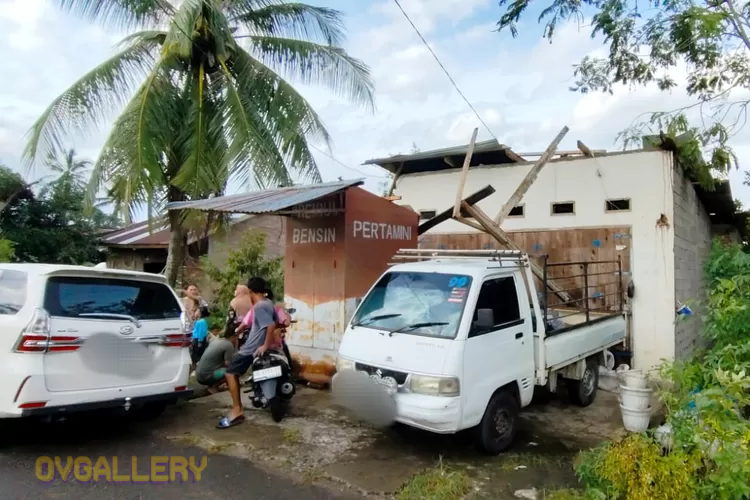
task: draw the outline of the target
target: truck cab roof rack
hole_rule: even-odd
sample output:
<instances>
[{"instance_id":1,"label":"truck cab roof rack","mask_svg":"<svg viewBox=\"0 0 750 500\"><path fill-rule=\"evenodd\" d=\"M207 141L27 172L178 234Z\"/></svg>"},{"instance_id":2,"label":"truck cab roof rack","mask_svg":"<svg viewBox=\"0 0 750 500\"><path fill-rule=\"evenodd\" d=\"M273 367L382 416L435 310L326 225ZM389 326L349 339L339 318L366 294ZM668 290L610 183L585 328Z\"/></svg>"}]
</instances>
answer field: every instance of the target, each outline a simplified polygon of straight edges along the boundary
<instances>
[{"instance_id":1,"label":"truck cab roof rack","mask_svg":"<svg viewBox=\"0 0 750 500\"><path fill-rule=\"evenodd\" d=\"M411 261L442 260L446 259L455 260L483 260L515 262L521 264L525 263L528 259L527 253L519 250L465 250L443 249L401 249L393 256L393 260L398 261Z\"/></svg>"}]
</instances>

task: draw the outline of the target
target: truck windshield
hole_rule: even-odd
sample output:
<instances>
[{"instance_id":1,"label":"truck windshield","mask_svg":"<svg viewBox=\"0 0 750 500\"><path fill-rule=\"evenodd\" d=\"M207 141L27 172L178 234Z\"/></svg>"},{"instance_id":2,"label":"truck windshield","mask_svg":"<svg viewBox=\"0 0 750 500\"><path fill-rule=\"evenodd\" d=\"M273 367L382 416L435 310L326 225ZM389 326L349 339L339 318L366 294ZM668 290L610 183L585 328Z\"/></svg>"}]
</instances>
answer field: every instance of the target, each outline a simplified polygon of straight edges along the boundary
<instances>
[{"instance_id":1,"label":"truck windshield","mask_svg":"<svg viewBox=\"0 0 750 500\"><path fill-rule=\"evenodd\" d=\"M383 276L362 302L353 319L351 324L392 332L403 328L403 334L414 334L448 338L455 338L472 279L468 276L437 273L417 272L392 272ZM423 323L441 323L409 330L409 326Z\"/></svg>"}]
</instances>

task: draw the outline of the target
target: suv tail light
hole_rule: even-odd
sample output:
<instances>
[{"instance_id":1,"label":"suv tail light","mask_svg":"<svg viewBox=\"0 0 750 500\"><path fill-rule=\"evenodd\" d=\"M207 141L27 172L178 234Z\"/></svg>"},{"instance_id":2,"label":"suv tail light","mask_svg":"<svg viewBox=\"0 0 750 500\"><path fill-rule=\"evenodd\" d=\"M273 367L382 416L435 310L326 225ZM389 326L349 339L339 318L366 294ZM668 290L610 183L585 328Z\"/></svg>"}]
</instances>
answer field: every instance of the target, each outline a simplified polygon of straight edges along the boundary
<instances>
[{"instance_id":1,"label":"suv tail light","mask_svg":"<svg viewBox=\"0 0 750 500\"><path fill-rule=\"evenodd\" d=\"M170 334L165 336L165 337L161 344L166 347L177 347L181 348L190 346L192 338L192 335L184 334Z\"/></svg>"},{"instance_id":2,"label":"suv tail light","mask_svg":"<svg viewBox=\"0 0 750 500\"><path fill-rule=\"evenodd\" d=\"M65 352L74 351L80 349L80 341L79 337L71 336L51 336L50 331L50 315L43 309L36 308L29 323L21 333L15 347L15 352L26 353Z\"/></svg>"}]
</instances>

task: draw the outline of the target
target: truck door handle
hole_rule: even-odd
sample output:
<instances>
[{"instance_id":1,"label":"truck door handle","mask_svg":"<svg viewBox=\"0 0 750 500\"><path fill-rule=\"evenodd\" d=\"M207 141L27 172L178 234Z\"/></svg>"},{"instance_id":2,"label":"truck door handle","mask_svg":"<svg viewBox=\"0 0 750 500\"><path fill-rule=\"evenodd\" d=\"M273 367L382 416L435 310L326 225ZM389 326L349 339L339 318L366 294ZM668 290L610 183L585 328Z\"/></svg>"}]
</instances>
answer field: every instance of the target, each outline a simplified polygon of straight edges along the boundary
<instances>
[{"instance_id":1,"label":"truck door handle","mask_svg":"<svg viewBox=\"0 0 750 500\"><path fill-rule=\"evenodd\" d=\"M521 332L519 332L515 334L515 339L518 339L523 337L523 333Z\"/></svg>"}]
</instances>

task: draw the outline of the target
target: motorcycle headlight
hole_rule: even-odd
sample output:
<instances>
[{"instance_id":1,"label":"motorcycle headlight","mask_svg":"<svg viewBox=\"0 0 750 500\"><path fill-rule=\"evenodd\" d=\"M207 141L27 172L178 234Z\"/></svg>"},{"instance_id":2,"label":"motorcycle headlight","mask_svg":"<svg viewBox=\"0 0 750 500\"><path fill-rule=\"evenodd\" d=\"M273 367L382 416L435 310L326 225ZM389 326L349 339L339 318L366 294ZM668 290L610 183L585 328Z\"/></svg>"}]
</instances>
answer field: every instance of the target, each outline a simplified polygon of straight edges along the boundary
<instances>
[{"instance_id":1,"label":"motorcycle headlight","mask_svg":"<svg viewBox=\"0 0 750 500\"><path fill-rule=\"evenodd\" d=\"M410 380L410 392L418 394L447 397L454 397L460 395L460 387L458 377L433 377L427 376L411 375Z\"/></svg>"},{"instance_id":2,"label":"motorcycle headlight","mask_svg":"<svg viewBox=\"0 0 750 500\"><path fill-rule=\"evenodd\" d=\"M355 364L353 361L343 358L339 356L336 363L336 368L337 372L348 370L355 370Z\"/></svg>"}]
</instances>

